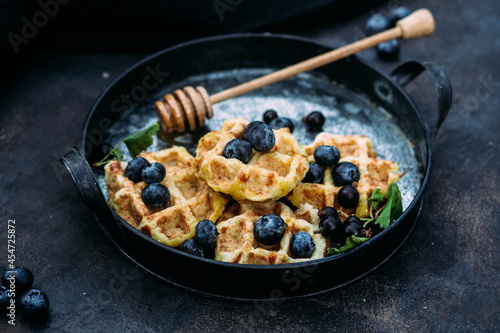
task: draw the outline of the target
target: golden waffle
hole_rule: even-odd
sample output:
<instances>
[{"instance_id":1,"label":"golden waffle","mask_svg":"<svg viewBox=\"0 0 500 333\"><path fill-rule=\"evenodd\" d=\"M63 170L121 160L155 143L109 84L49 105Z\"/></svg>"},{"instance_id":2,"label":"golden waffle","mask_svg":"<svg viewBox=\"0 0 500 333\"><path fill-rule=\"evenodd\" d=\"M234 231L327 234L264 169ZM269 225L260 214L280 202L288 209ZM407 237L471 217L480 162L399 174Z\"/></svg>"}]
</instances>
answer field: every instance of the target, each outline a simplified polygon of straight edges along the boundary
<instances>
[{"instance_id":1,"label":"golden waffle","mask_svg":"<svg viewBox=\"0 0 500 333\"><path fill-rule=\"evenodd\" d=\"M179 245L185 240L194 237L195 226L200 220L209 219L215 222L223 212L228 199L225 195L215 192L204 182L195 178L193 165L194 157L188 153L184 147L175 147L156 152L139 154L151 163L156 162L163 164L166 170L166 177L161 183L169 189L171 198L166 209L150 211L141 199L141 193L147 184L143 181L135 183L123 175L128 163L115 160L107 164L105 168L105 177L110 198L109 204L124 220L147 235L164 244L175 247Z\"/></svg>"},{"instance_id":2,"label":"golden waffle","mask_svg":"<svg viewBox=\"0 0 500 333\"><path fill-rule=\"evenodd\" d=\"M323 258L327 247L326 240L319 234L314 234L313 231L318 229L319 219L317 212L311 205L305 204L294 213L284 204L277 202L258 203L252 202L245 202L240 204L235 204L222 215L217 225L219 232L215 254L215 259L221 261L246 264L275 264L290 263ZM272 246L264 246L255 241L253 230L256 222L263 216L269 214L280 215L288 226L280 243ZM315 249L310 258L304 259L297 259L292 257L290 251L290 242L293 235L300 231L305 231L311 235L315 244Z\"/></svg>"},{"instance_id":3,"label":"golden waffle","mask_svg":"<svg viewBox=\"0 0 500 333\"><path fill-rule=\"evenodd\" d=\"M214 190L231 195L237 201L249 200L256 201L276 200L288 194L305 175L308 169L308 161L304 150L298 143L288 129L273 130L276 138L276 143L273 149L265 154L254 151L252 159L246 164L236 159L228 159L223 156L223 150L227 143L235 138L241 138L245 129L249 122L244 119L231 119L225 121L220 131L212 131L199 140L195 162L195 172L197 177L205 181Z\"/></svg>"},{"instance_id":4,"label":"golden waffle","mask_svg":"<svg viewBox=\"0 0 500 333\"><path fill-rule=\"evenodd\" d=\"M359 201L356 209L347 209L340 206L337 202L336 197L341 187L335 187L331 173L332 167L325 167L323 184L303 183L301 181L287 198L297 207L302 203L308 203L317 209L321 209L327 206L332 206L342 213L340 217L344 218L350 215L354 214L359 217L367 217L370 213L368 205L368 200L375 188L381 188L386 191L391 182L397 182L402 175L398 173L399 167L395 162L379 159L378 160L371 141L363 135L335 135L327 133L320 133L310 145L303 146L308 156L309 162L314 162L314 151L318 146L323 145L335 146L341 152L341 157L340 162L350 162L354 164L358 167L360 174L360 178L357 185L357 189L359 193Z\"/></svg>"}]
</instances>

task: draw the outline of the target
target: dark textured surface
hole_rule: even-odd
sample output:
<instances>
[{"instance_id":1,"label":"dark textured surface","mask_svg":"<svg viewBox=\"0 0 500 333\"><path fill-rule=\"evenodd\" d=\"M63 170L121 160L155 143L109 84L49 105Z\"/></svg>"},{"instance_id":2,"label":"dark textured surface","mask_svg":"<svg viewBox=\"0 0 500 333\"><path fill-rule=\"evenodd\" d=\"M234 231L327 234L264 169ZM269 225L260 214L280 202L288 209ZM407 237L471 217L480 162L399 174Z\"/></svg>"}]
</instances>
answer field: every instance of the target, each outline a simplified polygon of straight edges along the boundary
<instances>
[{"instance_id":1,"label":"dark textured surface","mask_svg":"<svg viewBox=\"0 0 500 333\"><path fill-rule=\"evenodd\" d=\"M70 53L44 54L31 59L9 80L0 93L0 167L2 174L0 185L0 263L5 269L7 254L7 220L16 219L16 263L30 268L35 276L35 286L45 291L52 301L48 320L29 324L18 312L15 326L9 326L4 316L0 321L0 331L46 330L51 332L206 331L293 331L458 332L495 332L500 329L499 234L496 230L500 213L499 177L500 123L498 108L500 101L500 38L500 2L484 0L480 6L464 0L450 2L414 0L401 3L412 9L427 7L434 13L437 23L436 34L424 40L403 41L400 59L392 64L376 59L374 49L360 54L387 73L400 62L411 59L438 61L445 67L454 87L453 109L437 137L433 174L424 199L424 209L420 220L407 242L388 262L367 277L340 290L307 300L280 304L241 304L207 299L172 288L139 271L122 256L103 235L89 209L81 201L67 173L57 160L80 141L80 131L91 104L112 79L147 54L80 54ZM297 27L273 28L272 32L287 32L312 38L333 46L346 44L358 38L370 13L366 11L342 21ZM435 112L435 98L428 79L423 76L406 88L430 119ZM105 71L111 75L109 79L102 78ZM388 6L378 6L376 10L385 10Z\"/></svg>"}]
</instances>

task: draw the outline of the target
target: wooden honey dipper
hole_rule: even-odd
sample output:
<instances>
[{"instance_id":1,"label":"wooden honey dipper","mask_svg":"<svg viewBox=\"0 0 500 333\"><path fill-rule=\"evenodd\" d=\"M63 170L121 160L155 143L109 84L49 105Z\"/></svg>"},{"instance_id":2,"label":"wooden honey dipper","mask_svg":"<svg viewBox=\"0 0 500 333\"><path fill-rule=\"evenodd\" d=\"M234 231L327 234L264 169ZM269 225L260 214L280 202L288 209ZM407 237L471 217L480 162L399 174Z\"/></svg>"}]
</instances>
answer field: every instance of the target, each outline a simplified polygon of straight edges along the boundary
<instances>
[{"instance_id":1,"label":"wooden honey dipper","mask_svg":"<svg viewBox=\"0 0 500 333\"><path fill-rule=\"evenodd\" d=\"M435 24L432 14L426 9L419 9L408 16L396 22L396 27L365 38L337 49L333 50L266 75L209 96L205 88L199 86L195 88L189 86L176 90L171 94L166 94L162 101L155 102L156 111L162 128L166 133L177 132L184 132L188 129L191 131L205 124L205 117L210 119L213 115L212 105L231 98L236 97L274 83L278 82L303 72L309 71L346 57L358 52L375 46L383 42L396 38L407 39L428 36L434 32Z\"/></svg>"}]
</instances>

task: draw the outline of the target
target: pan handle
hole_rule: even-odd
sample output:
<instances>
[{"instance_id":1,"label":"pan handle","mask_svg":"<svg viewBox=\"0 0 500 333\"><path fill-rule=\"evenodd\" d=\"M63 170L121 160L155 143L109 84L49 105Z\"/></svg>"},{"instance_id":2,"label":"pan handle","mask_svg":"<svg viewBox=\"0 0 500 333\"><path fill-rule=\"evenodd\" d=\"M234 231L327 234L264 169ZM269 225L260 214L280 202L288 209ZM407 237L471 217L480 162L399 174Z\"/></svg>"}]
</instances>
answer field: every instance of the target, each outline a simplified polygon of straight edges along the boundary
<instances>
[{"instance_id":1,"label":"pan handle","mask_svg":"<svg viewBox=\"0 0 500 333\"><path fill-rule=\"evenodd\" d=\"M412 81L425 70L434 82L435 91L438 98L438 115L437 124L432 136L433 140L434 139L439 129L446 118L450 110L452 102L452 87L449 79L443 68L440 64L432 62L427 62L409 61L400 65L393 70L390 75L392 79L396 81L400 85L404 87Z\"/></svg>"},{"instance_id":2,"label":"pan handle","mask_svg":"<svg viewBox=\"0 0 500 333\"><path fill-rule=\"evenodd\" d=\"M94 212L114 220L114 217L102 191L101 190L99 185L89 164L83 154L74 146L68 153L63 156L60 160L69 172L76 187L84 203Z\"/></svg>"}]
</instances>

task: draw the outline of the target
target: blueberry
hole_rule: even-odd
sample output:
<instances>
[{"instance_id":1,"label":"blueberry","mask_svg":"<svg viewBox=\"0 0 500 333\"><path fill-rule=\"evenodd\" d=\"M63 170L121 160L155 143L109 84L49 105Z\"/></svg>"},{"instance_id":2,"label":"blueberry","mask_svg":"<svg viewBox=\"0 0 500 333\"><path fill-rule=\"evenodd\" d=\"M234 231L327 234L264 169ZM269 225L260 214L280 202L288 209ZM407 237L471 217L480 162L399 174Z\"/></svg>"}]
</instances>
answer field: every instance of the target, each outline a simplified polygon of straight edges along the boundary
<instances>
[{"instance_id":1,"label":"blueberry","mask_svg":"<svg viewBox=\"0 0 500 333\"><path fill-rule=\"evenodd\" d=\"M332 176L336 187L340 187L346 185L352 185L353 182L357 182L359 180L360 176L359 170L357 166L350 162L340 162L333 167L332 172Z\"/></svg>"},{"instance_id":2,"label":"blueberry","mask_svg":"<svg viewBox=\"0 0 500 333\"><path fill-rule=\"evenodd\" d=\"M196 225L195 230L195 236L199 243L204 246L211 248L215 248L217 239L219 233L214 223L210 220L202 220Z\"/></svg>"},{"instance_id":3,"label":"blueberry","mask_svg":"<svg viewBox=\"0 0 500 333\"><path fill-rule=\"evenodd\" d=\"M321 112L317 111L313 111L306 116L308 117L303 118L303 121L306 125L309 130L317 131L321 129L325 122L325 118L323 114Z\"/></svg>"},{"instance_id":4,"label":"blueberry","mask_svg":"<svg viewBox=\"0 0 500 333\"><path fill-rule=\"evenodd\" d=\"M400 53L400 45L398 40L396 39L391 39L393 40L386 41L381 43L376 46L377 55L382 59L387 60L393 60L397 59Z\"/></svg>"},{"instance_id":5,"label":"blueberry","mask_svg":"<svg viewBox=\"0 0 500 333\"><path fill-rule=\"evenodd\" d=\"M364 237L363 228L358 224L354 222L352 222L350 223L345 225L345 232L347 237L349 237L353 235L357 237Z\"/></svg>"},{"instance_id":6,"label":"blueberry","mask_svg":"<svg viewBox=\"0 0 500 333\"><path fill-rule=\"evenodd\" d=\"M246 127L244 132L242 136L242 139L248 142L250 142L250 135L253 130L255 127L256 126L264 123L261 121L251 121Z\"/></svg>"},{"instance_id":7,"label":"blueberry","mask_svg":"<svg viewBox=\"0 0 500 333\"><path fill-rule=\"evenodd\" d=\"M30 289L33 283L34 278L32 272L28 269L24 267L18 266L13 269L6 270L2 276L2 284L9 289L13 281L15 288L15 293L18 295L22 295L26 291Z\"/></svg>"},{"instance_id":8,"label":"blueberry","mask_svg":"<svg viewBox=\"0 0 500 333\"><path fill-rule=\"evenodd\" d=\"M388 19L384 15L380 14L373 14L367 21L365 27L365 31L368 36L370 36L381 32L390 28L390 23Z\"/></svg>"},{"instance_id":9,"label":"blueberry","mask_svg":"<svg viewBox=\"0 0 500 333\"><path fill-rule=\"evenodd\" d=\"M401 6L396 8L395 8L390 11L389 18L390 24L391 26L395 26L396 22L405 17L409 15L411 12L408 8Z\"/></svg>"},{"instance_id":10,"label":"blueberry","mask_svg":"<svg viewBox=\"0 0 500 333\"><path fill-rule=\"evenodd\" d=\"M298 258L309 258L312 254L315 248L315 244L312 237L309 233L303 231L299 231L292 236L290 246L290 250L293 257Z\"/></svg>"},{"instance_id":11,"label":"blueberry","mask_svg":"<svg viewBox=\"0 0 500 333\"><path fill-rule=\"evenodd\" d=\"M359 199L359 194L357 190L354 186L350 185L344 185L339 191L337 196L337 200L339 204L343 207L348 209L356 207L358 203Z\"/></svg>"},{"instance_id":12,"label":"blueberry","mask_svg":"<svg viewBox=\"0 0 500 333\"><path fill-rule=\"evenodd\" d=\"M157 183L153 183L146 186L142 192L141 197L145 205L149 208L155 209L158 208L164 208L170 200L170 193L167 187L161 184Z\"/></svg>"},{"instance_id":13,"label":"blueberry","mask_svg":"<svg viewBox=\"0 0 500 333\"><path fill-rule=\"evenodd\" d=\"M254 235L258 242L264 245L273 245L278 243L282 238L288 226L280 216L273 214L269 214L261 217L256 223L254 227Z\"/></svg>"},{"instance_id":14,"label":"blueberry","mask_svg":"<svg viewBox=\"0 0 500 333\"><path fill-rule=\"evenodd\" d=\"M366 230L362 228L361 222L359 218L355 216L349 216L344 222L344 230L346 234L348 237L353 235L357 237L365 237L366 235Z\"/></svg>"},{"instance_id":15,"label":"blueberry","mask_svg":"<svg viewBox=\"0 0 500 333\"><path fill-rule=\"evenodd\" d=\"M272 120L269 125L272 129L278 129L288 127L290 131L290 133L292 133L294 129L294 125L292 121L288 118L283 117L279 117Z\"/></svg>"},{"instance_id":16,"label":"blueberry","mask_svg":"<svg viewBox=\"0 0 500 333\"><path fill-rule=\"evenodd\" d=\"M48 297L46 293L37 289L31 289L22 295L20 299L19 304L21 311L27 318L32 319L38 319L44 317L48 312L50 304Z\"/></svg>"},{"instance_id":17,"label":"blueberry","mask_svg":"<svg viewBox=\"0 0 500 333\"><path fill-rule=\"evenodd\" d=\"M321 146L316 147L315 151L314 152L314 156L316 163L317 163L324 166L333 166L339 162L340 158L340 152L336 147L332 146L321 145Z\"/></svg>"},{"instance_id":18,"label":"blueberry","mask_svg":"<svg viewBox=\"0 0 500 333\"><path fill-rule=\"evenodd\" d=\"M356 216L354 215L350 215L352 216L349 216L343 221L344 225L349 224L349 223L354 222L360 225L362 225L362 223L360 219Z\"/></svg>"},{"instance_id":19,"label":"blueberry","mask_svg":"<svg viewBox=\"0 0 500 333\"><path fill-rule=\"evenodd\" d=\"M327 216L323 221L321 228L320 226L321 235L331 242L337 243L342 241L343 238L345 241L345 235L343 226L342 222L338 217L332 216Z\"/></svg>"},{"instance_id":20,"label":"blueberry","mask_svg":"<svg viewBox=\"0 0 500 333\"><path fill-rule=\"evenodd\" d=\"M127 177L135 183L142 181L142 169L146 166L150 164L145 158L141 157L134 157L128 164L125 170L125 176Z\"/></svg>"},{"instance_id":21,"label":"blueberry","mask_svg":"<svg viewBox=\"0 0 500 333\"><path fill-rule=\"evenodd\" d=\"M11 299L13 299L13 297L10 297L9 294L10 290L4 286L0 286L0 313L1 313L5 312L10 304Z\"/></svg>"},{"instance_id":22,"label":"blueberry","mask_svg":"<svg viewBox=\"0 0 500 333\"><path fill-rule=\"evenodd\" d=\"M197 256L204 258L209 258L211 257L211 253L209 249L203 246L197 239L193 238L185 240L181 245L180 244L177 248L178 250Z\"/></svg>"},{"instance_id":23,"label":"blueberry","mask_svg":"<svg viewBox=\"0 0 500 333\"><path fill-rule=\"evenodd\" d=\"M318 215L320 218L320 220L322 220L328 216L333 216L339 218L337 210L333 207L327 206L318 211Z\"/></svg>"},{"instance_id":24,"label":"blueberry","mask_svg":"<svg viewBox=\"0 0 500 333\"><path fill-rule=\"evenodd\" d=\"M227 143L223 151L223 156L227 158L235 158L246 164L249 162L252 157L253 153L252 147L250 143L246 141L241 139L236 138Z\"/></svg>"},{"instance_id":25,"label":"blueberry","mask_svg":"<svg viewBox=\"0 0 500 333\"><path fill-rule=\"evenodd\" d=\"M322 167L318 164L310 161L309 165L309 169L302 181L302 182L307 183L323 183L324 172L323 167Z\"/></svg>"},{"instance_id":26,"label":"blueberry","mask_svg":"<svg viewBox=\"0 0 500 333\"><path fill-rule=\"evenodd\" d=\"M259 152L267 152L271 150L274 146L276 141L274 132L269 125L265 124L257 124L253 129L250 134L250 138L249 142L254 149Z\"/></svg>"},{"instance_id":27,"label":"blueberry","mask_svg":"<svg viewBox=\"0 0 500 333\"><path fill-rule=\"evenodd\" d=\"M270 124L270 122L278 117L278 115L276 111L272 109L268 109L270 110L266 110L263 115L263 120L266 124Z\"/></svg>"},{"instance_id":28,"label":"blueberry","mask_svg":"<svg viewBox=\"0 0 500 333\"><path fill-rule=\"evenodd\" d=\"M156 183L160 183L165 177L166 172L165 167L160 163L156 162L145 166L142 170L142 178L147 184Z\"/></svg>"}]
</instances>

